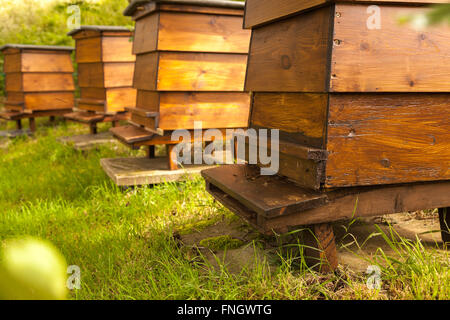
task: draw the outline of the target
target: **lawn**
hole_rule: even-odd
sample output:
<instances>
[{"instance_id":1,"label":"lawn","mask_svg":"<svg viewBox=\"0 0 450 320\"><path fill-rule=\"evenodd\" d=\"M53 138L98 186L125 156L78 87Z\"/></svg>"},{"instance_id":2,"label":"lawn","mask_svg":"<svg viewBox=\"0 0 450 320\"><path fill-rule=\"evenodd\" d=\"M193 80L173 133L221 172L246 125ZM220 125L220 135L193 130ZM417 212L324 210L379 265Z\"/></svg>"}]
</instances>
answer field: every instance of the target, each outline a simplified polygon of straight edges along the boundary
<instances>
[{"instance_id":1,"label":"lawn","mask_svg":"<svg viewBox=\"0 0 450 320\"><path fill-rule=\"evenodd\" d=\"M0 141L0 240L27 235L49 240L61 250L69 265L78 265L81 270L81 289L70 292L70 299L450 299L450 274L448 252L439 248L443 244L425 245L417 238L406 239L397 236L394 230L384 224L374 225L376 232L368 236L384 243L383 248L361 258L354 248L356 243L351 236L352 228L363 225L360 221L344 222L345 239L352 238L352 244L339 248L370 264L381 266L382 285L380 291L366 287L367 275L344 264L333 274L322 275L307 268L303 261L301 245L296 244L295 233L281 243L280 238L260 236L209 196L201 178L183 183L171 183L135 189L121 190L113 185L100 166L99 159L106 157L131 156L140 153L115 144L105 145L98 149L82 152L56 142L56 137L86 132L87 128L80 125L59 122L54 129L43 119L39 119L37 132L34 137ZM4 130L7 124L1 123L0 130ZM362 245L365 239L355 238Z\"/></svg>"}]
</instances>

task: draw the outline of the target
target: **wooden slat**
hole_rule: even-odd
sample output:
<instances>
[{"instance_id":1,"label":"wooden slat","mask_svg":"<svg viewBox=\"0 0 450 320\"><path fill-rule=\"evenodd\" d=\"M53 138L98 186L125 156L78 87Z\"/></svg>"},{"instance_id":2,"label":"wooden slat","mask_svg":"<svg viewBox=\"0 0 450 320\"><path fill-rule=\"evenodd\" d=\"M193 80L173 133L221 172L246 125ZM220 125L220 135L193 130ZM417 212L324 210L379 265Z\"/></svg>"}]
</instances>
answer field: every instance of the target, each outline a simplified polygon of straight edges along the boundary
<instances>
[{"instance_id":1,"label":"wooden slat","mask_svg":"<svg viewBox=\"0 0 450 320\"><path fill-rule=\"evenodd\" d=\"M134 36L133 47L133 54L140 54L152 52L157 50L158 33L159 21L159 13L154 13L136 21Z\"/></svg>"},{"instance_id":2,"label":"wooden slat","mask_svg":"<svg viewBox=\"0 0 450 320\"><path fill-rule=\"evenodd\" d=\"M156 52L149 53L136 56L135 70L133 84L134 88L142 90L156 90L157 81L158 65L158 53Z\"/></svg>"},{"instance_id":3,"label":"wooden slat","mask_svg":"<svg viewBox=\"0 0 450 320\"><path fill-rule=\"evenodd\" d=\"M11 73L20 72L22 68L21 67L21 56L20 52L15 54L6 54L4 55L4 59L3 72L7 73Z\"/></svg>"},{"instance_id":4,"label":"wooden slat","mask_svg":"<svg viewBox=\"0 0 450 320\"><path fill-rule=\"evenodd\" d=\"M270 0L246 0L246 7L244 23L244 28L251 28L297 13L310 8L325 4L327 0L276 0L278 1Z\"/></svg>"},{"instance_id":5,"label":"wooden slat","mask_svg":"<svg viewBox=\"0 0 450 320\"><path fill-rule=\"evenodd\" d=\"M331 91L338 92L450 92L450 66L448 53L450 49L450 26L441 25L418 31L409 25L399 25L398 16L413 16L423 13L426 9L418 7L386 5L380 5L381 29L368 30L367 25L367 5L338 4L335 11L340 13L340 17L336 17L334 33L335 44L333 48L331 79Z\"/></svg>"},{"instance_id":6,"label":"wooden slat","mask_svg":"<svg viewBox=\"0 0 450 320\"><path fill-rule=\"evenodd\" d=\"M326 187L335 187L399 183L450 179L450 111L449 106L450 94L342 94L330 96L330 104L327 149L330 153L326 170L327 174Z\"/></svg>"},{"instance_id":7,"label":"wooden slat","mask_svg":"<svg viewBox=\"0 0 450 320\"><path fill-rule=\"evenodd\" d=\"M243 91L246 70L247 56L239 54L192 53L160 52L159 65L157 89L163 91Z\"/></svg>"},{"instance_id":8,"label":"wooden slat","mask_svg":"<svg viewBox=\"0 0 450 320\"><path fill-rule=\"evenodd\" d=\"M22 75L23 81L23 91L27 92L66 91L73 91L75 88L72 73L25 73Z\"/></svg>"},{"instance_id":9,"label":"wooden slat","mask_svg":"<svg viewBox=\"0 0 450 320\"><path fill-rule=\"evenodd\" d=\"M101 38L99 36L91 38L76 40L76 63L88 63L101 62L102 60L101 50L102 50L101 42Z\"/></svg>"},{"instance_id":10,"label":"wooden slat","mask_svg":"<svg viewBox=\"0 0 450 320\"><path fill-rule=\"evenodd\" d=\"M38 53L23 53L22 55L21 72L61 72L65 73L67 72L71 73L74 71L71 58L69 53L53 53L42 52Z\"/></svg>"},{"instance_id":11,"label":"wooden slat","mask_svg":"<svg viewBox=\"0 0 450 320\"><path fill-rule=\"evenodd\" d=\"M115 63L104 63L104 82L105 88L130 87L132 87L133 83L134 70L135 64L132 62L119 62Z\"/></svg>"},{"instance_id":12,"label":"wooden slat","mask_svg":"<svg viewBox=\"0 0 450 320\"><path fill-rule=\"evenodd\" d=\"M23 87L23 83L22 74L20 73L7 73L5 79L5 85L6 91L11 92L18 92L22 91Z\"/></svg>"},{"instance_id":13,"label":"wooden slat","mask_svg":"<svg viewBox=\"0 0 450 320\"><path fill-rule=\"evenodd\" d=\"M106 112L121 112L125 110L125 107L134 107L136 103L136 89L132 88L108 88L107 91L107 95Z\"/></svg>"},{"instance_id":14,"label":"wooden slat","mask_svg":"<svg viewBox=\"0 0 450 320\"><path fill-rule=\"evenodd\" d=\"M154 136L154 134L142 128L132 125L123 126L112 128L110 130L116 138L127 144L132 144L138 142L149 140Z\"/></svg>"},{"instance_id":15,"label":"wooden slat","mask_svg":"<svg viewBox=\"0 0 450 320\"><path fill-rule=\"evenodd\" d=\"M160 93L153 91L137 90L137 96L136 107L139 108L155 112L159 112Z\"/></svg>"},{"instance_id":16,"label":"wooden slat","mask_svg":"<svg viewBox=\"0 0 450 320\"><path fill-rule=\"evenodd\" d=\"M132 49L133 43L131 40L131 32L129 36L121 37L116 36L114 37L102 37L102 62L134 62L136 58L132 53Z\"/></svg>"},{"instance_id":17,"label":"wooden slat","mask_svg":"<svg viewBox=\"0 0 450 320\"><path fill-rule=\"evenodd\" d=\"M267 218L278 216L309 209L324 205L326 202L326 196L319 192L315 192L303 189L276 176L260 176L258 168L246 165L229 165L202 171L202 176L210 183L245 205L245 206Z\"/></svg>"},{"instance_id":18,"label":"wooden slat","mask_svg":"<svg viewBox=\"0 0 450 320\"><path fill-rule=\"evenodd\" d=\"M82 88L86 87L91 88L105 88L105 80L103 67L103 63L79 63L78 66L78 85Z\"/></svg>"},{"instance_id":19,"label":"wooden slat","mask_svg":"<svg viewBox=\"0 0 450 320\"><path fill-rule=\"evenodd\" d=\"M173 51L204 52L233 53L248 53L250 38L250 31L242 29L242 17L238 16L227 16L203 14L161 12L160 16L158 40L158 50Z\"/></svg>"},{"instance_id":20,"label":"wooden slat","mask_svg":"<svg viewBox=\"0 0 450 320\"><path fill-rule=\"evenodd\" d=\"M248 66L245 90L259 92L326 92L329 36L331 15L330 6L284 20L278 23L266 26L253 30Z\"/></svg>"},{"instance_id":21,"label":"wooden slat","mask_svg":"<svg viewBox=\"0 0 450 320\"><path fill-rule=\"evenodd\" d=\"M194 121L201 121L203 128L238 128L247 127L249 114L250 98L248 93L167 93L163 92L161 94L159 127L164 130L189 129L194 129Z\"/></svg>"},{"instance_id":22,"label":"wooden slat","mask_svg":"<svg viewBox=\"0 0 450 320\"><path fill-rule=\"evenodd\" d=\"M289 137L290 141L297 142L303 145L320 148L324 148L326 137L326 129L328 102L327 94L282 93L254 93L250 124L254 127L259 127L273 129L278 129L284 132L280 136L285 139Z\"/></svg>"},{"instance_id":23,"label":"wooden slat","mask_svg":"<svg viewBox=\"0 0 450 320\"><path fill-rule=\"evenodd\" d=\"M74 108L74 92L49 92L47 93L25 93L25 109L30 110L51 110L66 109L70 109Z\"/></svg>"},{"instance_id":24,"label":"wooden slat","mask_svg":"<svg viewBox=\"0 0 450 320\"><path fill-rule=\"evenodd\" d=\"M387 4L391 3L400 4L427 4L448 3L448 0L359 0L340 0L336 1L332 0L246 0L246 9L244 23L244 28L254 28L258 26L276 21L320 6L327 5L338 2L363 3L365 4L366 8L372 4Z\"/></svg>"}]
</instances>

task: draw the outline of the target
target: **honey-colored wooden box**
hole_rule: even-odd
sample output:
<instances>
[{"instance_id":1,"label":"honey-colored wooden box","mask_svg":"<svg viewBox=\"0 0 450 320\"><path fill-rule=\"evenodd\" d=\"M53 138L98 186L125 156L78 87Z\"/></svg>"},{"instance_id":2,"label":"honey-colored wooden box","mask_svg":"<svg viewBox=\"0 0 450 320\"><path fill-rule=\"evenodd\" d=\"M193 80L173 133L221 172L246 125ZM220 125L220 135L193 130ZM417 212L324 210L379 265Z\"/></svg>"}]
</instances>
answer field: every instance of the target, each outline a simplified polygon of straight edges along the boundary
<instances>
[{"instance_id":1,"label":"honey-colored wooden box","mask_svg":"<svg viewBox=\"0 0 450 320\"><path fill-rule=\"evenodd\" d=\"M24 45L8 44L0 48L4 56L4 72L6 75L6 92L7 98L5 102L5 110L14 113L29 113L45 111L62 110L70 110L74 105L74 94L73 67L71 57L74 48L57 46L46 46Z\"/></svg>"},{"instance_id":2,"label":"honey-colored wooden box","mask_svg":"<svg viewBox=\"0 0 450 320\"><path fill-rule=\"evenodd\" d=\"M419 15L426 9L415 1L372 1L363 4L357 1L247 0L245 26L253 29L245 89L253 92L250 128L280 129L280 174L307 188L313 189L450 180L450 28L445 24L418 30L409 24L400 24L400 17ZM440 0L425 0L420 3L433 3L446 2Z\"/></svg>"},{"instance_id":3,"label":"honey-colored wooden box","mask_svg":"<svg viewBox=\"0 0 450 320\"><path fill-rule=\"evenodd\" d=\"M73 30L67 34L71 36L76 40L76 61L78 65L78 83L81 93L81 97L77 102L77 109L106 114L112 114L125 111L125 107L134 107L136 102L136 90L132 87L135 61L135 57L132 53L132 32L125 27L109 26L82 26L78 29Z\"/></svg>"},{"instance_id":4,"label":"honey-colored wooden box","mask_svg":"<svg viewBox=\"0 0 450 320\"><path fill-rule=\"evenodd\" d=\"M194 129L194 121L202 121L203 128L239 128L247 126L250 101L249 93L244 92L244 83L250 37L250 31L242 29L244 3L228 1L165 1L133 1L123 14L132 16L136 23L133 51L136 56L136 70L134 76L134 87L138 90L136 108L131 110L131 122L154 133L179 129Z\"/></svg>"}]
</instances>

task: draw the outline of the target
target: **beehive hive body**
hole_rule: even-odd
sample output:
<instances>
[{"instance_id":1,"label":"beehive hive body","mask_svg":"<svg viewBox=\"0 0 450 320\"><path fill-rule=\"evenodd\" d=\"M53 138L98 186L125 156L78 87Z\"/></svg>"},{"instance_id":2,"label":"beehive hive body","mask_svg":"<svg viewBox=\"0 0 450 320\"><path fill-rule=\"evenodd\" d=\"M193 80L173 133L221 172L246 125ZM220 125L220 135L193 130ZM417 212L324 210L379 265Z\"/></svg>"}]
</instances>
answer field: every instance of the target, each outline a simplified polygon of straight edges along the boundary
<instances>
[{"instance_id":1,"label":"beehive hive body","mask_svg":"<svg viewBox=\"0 0 450 320\"><path fill-rule=\"evenodd\" d=\"M135 61L135 57L132 53L131 31L122 27L90 26L83 26L79 29L76 29L69 33L76 41L76 61L78 64L78 82L81 92L81 96L77 103L78 109L108 114L112 114L125 111L125 107L134 107L136 102L136 90L132 88Z\"/></svg>"},{"instance_id":2,"label":"beehive hive body","mask_svg":"<svg viewBox=\"0 0 450 320\"><path fill-rule=\"evenodd\" d=\"M74 107L74 95L73 68L70 55L74 48L66 47L32 46L24 45L6 45L0 49L4 56L4 71L6 75L6 85L7 99L5 103L6 110L13 111L31 113L37 111L44 111L70 109Z\"/></svg>"},{"instance_id":3,"label":"beehive hive body","mask_svg":"<svg viewBox=\"0 0 450 320\"><path fill-rule=\"evenodd\" d=\"M450 178L450 27L442 25L416 31L410 24L399 24L399 18L423 13L425 9L410 1L373 1L369 3L329 2L326 6L324 1L268 1L248 0L245 25L253 28L245 90L253 92L250 127L280 129L280 175L286 176L301 186L314 189L446 180ZM308 158L308 152L297 152L322 150L323 158Z\"/></svg>"},{"instance_id":4,"label":"beehive hive body","mask_svg":"<svg viewBox=\"0 0 450 320\"><path fill-rule=\"evenodd\" d=\"M136 109L132 110L132 122L153 132L160 130L194 129L194 121L202 121L203 128L238 128L247 126L250 98L248 93L243 92L250 35L249 31L242 29L243 9L242 4L219 1L212 1L207 4L203 1L134 1L124 13L132 16L136 23L133 53L137 55L136 62L136 71L134 75L134 86L138 91Z\"/></svg>"}]
</instances>

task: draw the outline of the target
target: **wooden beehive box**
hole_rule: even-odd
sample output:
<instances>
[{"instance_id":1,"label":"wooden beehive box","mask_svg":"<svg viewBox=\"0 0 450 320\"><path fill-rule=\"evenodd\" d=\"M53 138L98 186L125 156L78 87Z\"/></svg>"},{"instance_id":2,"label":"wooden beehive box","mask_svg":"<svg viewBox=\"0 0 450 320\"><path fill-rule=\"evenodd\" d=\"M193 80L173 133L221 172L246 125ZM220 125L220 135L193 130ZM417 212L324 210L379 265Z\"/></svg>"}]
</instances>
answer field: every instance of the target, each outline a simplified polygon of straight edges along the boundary
<instances>
[{"instance_id":1,"label":"wooden beehive box","mask_svg":"<svg viewBox=\"0 0 450 320\"><path fill-rule=\"evenodd\" d=\"M107 26L82 26L78 29L73 30L68 34L76 40L76 61L78 65L78 83L81 93L81 97L77 102L78 109L107 114L112 114L125 111L125 107L134 107L136 102L136 90L132 88L135 61L135 57L132 53L132 32L125 27Z\"/></svg>"},{"instance_id":2,"label":"wooden beehive box","mask_svg":"<svg viewBox=\"0 0 450 320\"><path fill-rule=\"evenodd\" d=\"M74 93L73 68L71 54L74 49L70 47L24 45L8 44L0 48L4 56L4 72L6 75L6 91L7 99L5 103L6 110L11 111L30 113L37 111L43 111L67 109L73 108L74 104Z\"/></svg>"},{"instance_id":3,"label":"wooden beehive box","mask_svg":"<svg viewBox=\"0 0 450 320\"><path fill-rule=\"evenodd\" d=\"M157 1L133 1L123 14L132 16L136 23L133 52L136 56L136 70L134 76L134 87L138 90L136 108L132 109L131 122L150 131L159 133L163 130L194 129L194 121L202 121L203 128L238 128L247 126L250 98L248 93L243 92L250 37L250 31L242 29L244 3L228 1L201 1L197 0L185 1L165 0Z\"/></svg>"},{"instance_id":4,"label":"wooden beehive box","mask_svg":"<svg viewBox=\"0 0 450 320\"><path fill-rule=\"evenodd\" d=\"M247 0L245 27L253 28L245 90L253 92L250 128L280 129L280 175L288 177L301 186L314 189L450 180L450 28L444 24L418 31L409 24L399 24L400 17L418 15L426 9L416 1L388 0L361 3L357 1ZM447 0L423 0L419 3L443 3Z\"/></svg>"}]
</instances>

